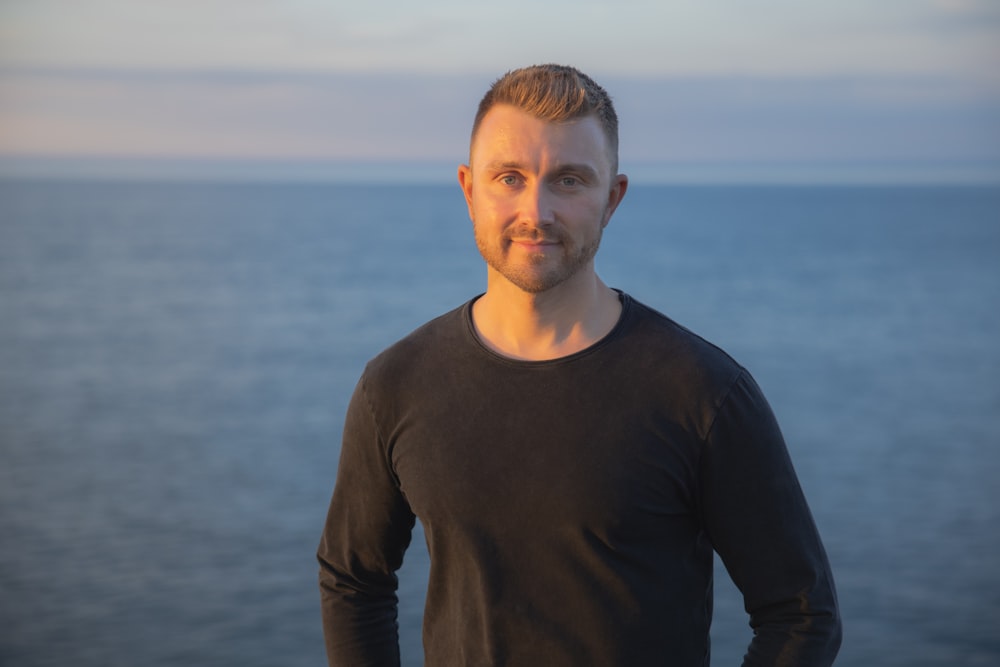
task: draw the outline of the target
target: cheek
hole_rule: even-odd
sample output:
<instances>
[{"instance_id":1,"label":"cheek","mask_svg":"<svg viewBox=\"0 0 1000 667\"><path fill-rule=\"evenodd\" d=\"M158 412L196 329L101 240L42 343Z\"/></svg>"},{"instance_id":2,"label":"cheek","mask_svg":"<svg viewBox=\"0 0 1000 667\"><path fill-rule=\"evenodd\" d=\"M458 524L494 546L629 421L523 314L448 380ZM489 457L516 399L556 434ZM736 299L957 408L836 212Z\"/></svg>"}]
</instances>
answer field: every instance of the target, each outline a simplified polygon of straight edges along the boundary
<instances>
[{"instance_id":1,"label":"cheek","mask_svg":"<svg viewBox=\"0 0 1000 667\"><path fill-rule=\"evenodd\" d=\"M610 217L608 207L603 200L593 199L581 204L574 211L574 218L581 222L585 221L590 224L596 224L602 228L606 225Z\"/></svg>"},{"instance_id":2,"label":"cheek","mask_svg":"<svg viewBox=\"0 0 1000 667\"><path fill-rule=\"evenodd\" d=\"M470 206L470 214L476 223L485 226L496 226L504 219L504 210L501 204L493 199L484 197L474 198Z\"/></svg>"}]
</instances>

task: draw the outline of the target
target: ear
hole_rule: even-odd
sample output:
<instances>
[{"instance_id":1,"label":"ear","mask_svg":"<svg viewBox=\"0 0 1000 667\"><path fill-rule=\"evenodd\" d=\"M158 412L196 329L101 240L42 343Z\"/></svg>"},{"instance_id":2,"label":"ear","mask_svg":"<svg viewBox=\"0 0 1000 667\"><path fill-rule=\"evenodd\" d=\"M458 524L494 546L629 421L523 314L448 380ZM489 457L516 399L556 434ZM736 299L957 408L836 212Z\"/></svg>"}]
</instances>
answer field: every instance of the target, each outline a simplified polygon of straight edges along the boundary
<instances>
[{"instance_id":1,"label":"ear","mask_svg":"<svg viewBox=\"0 0 1000 667\"><path fill-rule=\"evenodd\" d=\"M463 164L458 167L457 177L465 198L467 205L470 219L474 220L473 216L472 193L473 180L471 167Z\"/></svg>"},{"instance_id":2,"label":"ear","mask_svg":"<svg viewBox=\"0 0 1000 667\"><path fill-rule=\"evenodd\" d=\"M613 214L623 199L628 188L629 181L627 176L623 174L619 174L613 178L608 198L607 206L602 224L602 228L607 226Z\"/></svg>"}]
</instances>

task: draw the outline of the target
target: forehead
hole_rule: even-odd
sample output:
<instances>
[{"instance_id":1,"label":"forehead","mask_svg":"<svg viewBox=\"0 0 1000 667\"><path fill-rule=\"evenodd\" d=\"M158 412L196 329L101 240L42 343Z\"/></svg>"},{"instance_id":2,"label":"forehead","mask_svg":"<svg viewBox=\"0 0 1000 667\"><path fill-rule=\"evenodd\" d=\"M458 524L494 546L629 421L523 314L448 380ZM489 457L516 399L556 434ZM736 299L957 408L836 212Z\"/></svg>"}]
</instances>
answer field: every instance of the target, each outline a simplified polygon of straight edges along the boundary
<instances>
[{"instance_id":1,"label":"forehead","mask_svg":"<svg viewBox=\"0 0 1000 667\"><path fill-rule=\"evenodd\" d=\"M535 161L543 158L548 160L592 163L595 169L608 164L610 151L609 143L599 120L594 116L587 116L563 122L554 122L542 119L510 105L496 105L484 116L472 143L471 158L474 163L502 160Z\"/></svg>"}]
</instances>

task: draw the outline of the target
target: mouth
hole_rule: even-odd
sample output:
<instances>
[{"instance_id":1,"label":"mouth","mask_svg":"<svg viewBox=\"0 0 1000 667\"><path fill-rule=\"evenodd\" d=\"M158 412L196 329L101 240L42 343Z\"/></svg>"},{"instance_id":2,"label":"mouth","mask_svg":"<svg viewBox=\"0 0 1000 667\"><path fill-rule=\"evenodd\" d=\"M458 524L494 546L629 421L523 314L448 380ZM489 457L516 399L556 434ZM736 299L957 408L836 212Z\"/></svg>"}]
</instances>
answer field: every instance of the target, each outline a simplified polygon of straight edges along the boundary
<instances>
[{"instance_id":1,"label":"mouth","mask_svg":"<svg viewBox=\"0 0 1000 667\"><path fill-rule=\"evenodd\" d=\"M509 247L517 247L523 252L534 254L546 254L551 253L554 247L561 244L561 235L555 230L549 230L527 225L518 225L507 230L505 236Z\"/></svg>"},{"instance_id":2,"label":"mouth","mask_svg":"<svg viewBox=\"0 0 1000 667\"><path fill-rule=\"evenodd\" d=\"M511 245L516 246L528 251L532 251L541 252L558 244L557 241L550 239L515 239L510 240Z\"/></svg>"},{"instance_id":3,"label":"mouth","mask_svg":"<svg viewBox=\"0 0 1000 667\"><path fill-rule=\"evenodd\" d=\"M509 242L528 245L554 245L558 243L557 239L545 238L512 238Z\"/></svg>"},{"instance_id":4,"label":"mouth","mask_svg":"<svg viewBox=\"0 0 1000 667\"><path fill-rule=\"evenodd\" d=\"M547 234L539 230L520 230L516 231L512 230L514 232L507 237L509 242L524 245L554 245L560 243L559 235Z\"/></svg>"}]
</instances>

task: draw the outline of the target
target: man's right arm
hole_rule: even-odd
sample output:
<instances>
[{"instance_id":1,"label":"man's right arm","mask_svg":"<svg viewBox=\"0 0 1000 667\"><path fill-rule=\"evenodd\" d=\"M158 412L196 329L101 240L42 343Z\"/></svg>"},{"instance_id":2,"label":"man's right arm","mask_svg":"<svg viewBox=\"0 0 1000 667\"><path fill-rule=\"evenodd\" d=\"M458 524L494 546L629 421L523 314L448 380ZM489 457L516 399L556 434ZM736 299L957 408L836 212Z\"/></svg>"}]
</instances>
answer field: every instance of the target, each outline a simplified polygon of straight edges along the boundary
<instances>
[{"instance_id":1,"label":"man's right arm","mask_svg":"<svg viewBox=\"0 0 1000 667\"><path fill-rule=\"evenodd\" d=\"M397 614L397 572L410 539L415 518L398 488L367 394L364 376L356 388L347 412L336 483L318 551L323 628L330 667L394 667L399 665Z\"/></svg>"}]
</instances>

